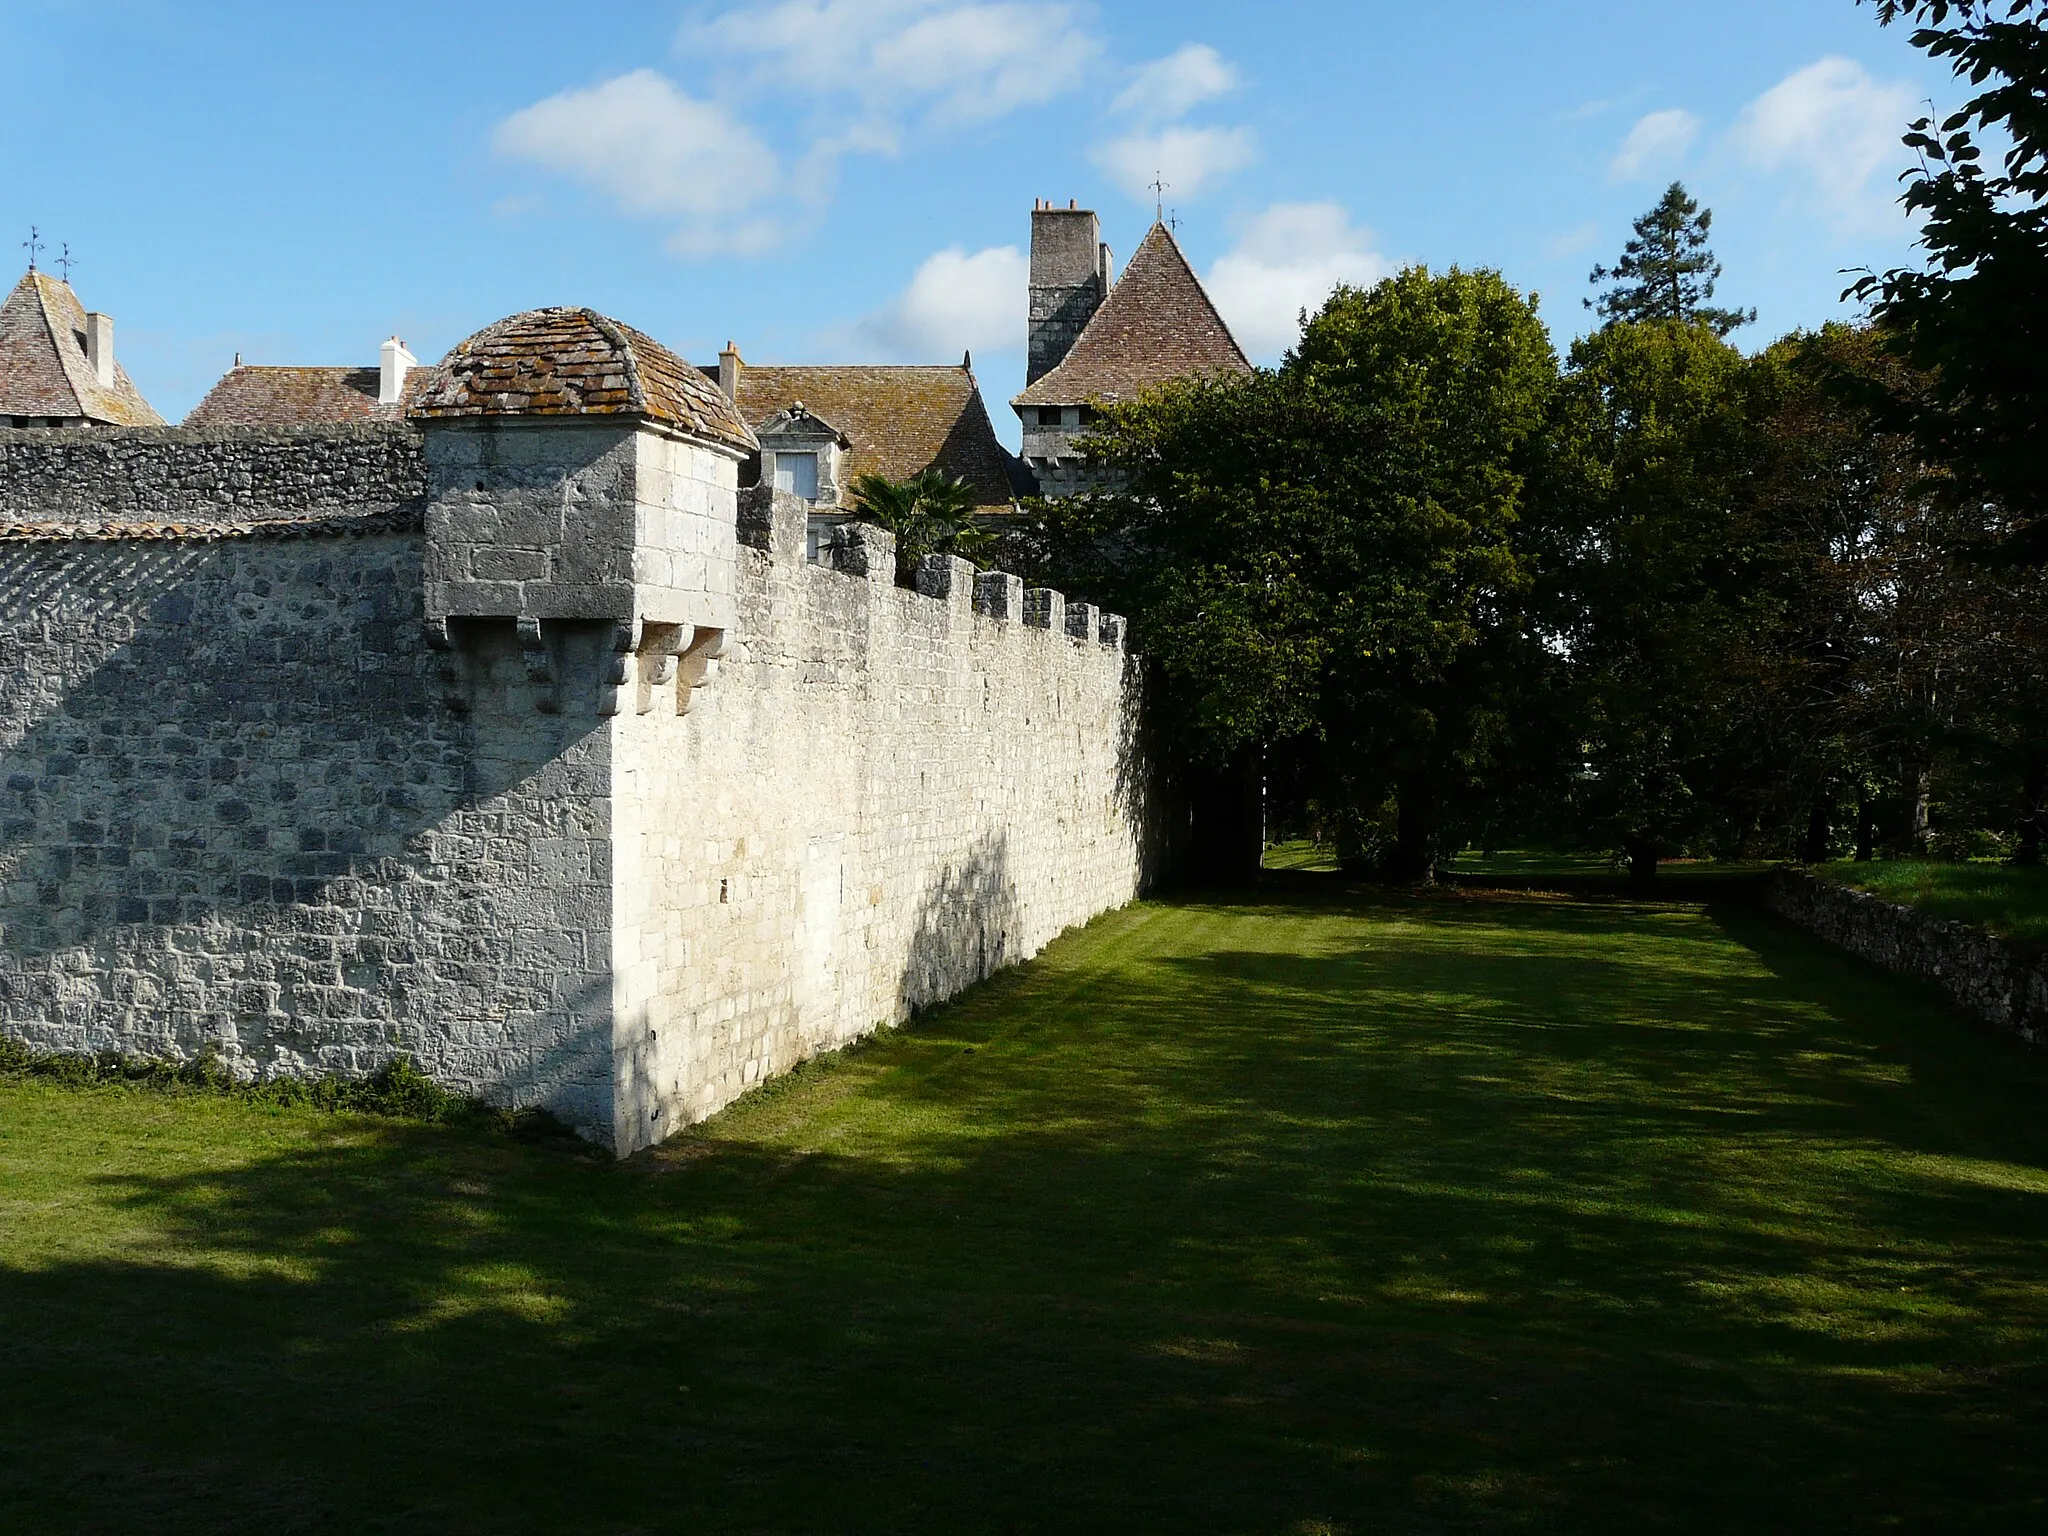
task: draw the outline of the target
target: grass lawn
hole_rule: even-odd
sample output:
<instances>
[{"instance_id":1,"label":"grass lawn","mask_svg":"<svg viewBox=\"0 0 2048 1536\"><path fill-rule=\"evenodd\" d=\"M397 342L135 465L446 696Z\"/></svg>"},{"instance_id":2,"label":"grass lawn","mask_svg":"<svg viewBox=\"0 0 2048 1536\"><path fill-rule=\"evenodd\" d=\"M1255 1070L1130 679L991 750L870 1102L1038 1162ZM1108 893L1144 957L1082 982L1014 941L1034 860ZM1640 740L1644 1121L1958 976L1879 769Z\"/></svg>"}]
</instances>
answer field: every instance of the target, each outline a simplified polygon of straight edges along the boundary
<instances>
[{"instance_id":1,"label":"grass lawn","mask_svg":"<svg viewBox=\"0 0 2048 1536\"><path fill-rule=\"evenodd\" d=\"M1861 863L1844 862L1823 866L1819 874L1864 889L1891 901L1920 908L1937 917L1971 923L2015 939L2048 945L2048 868L2018 868L2002 863L1942 863L1907 861L1882 861Z\"/></svg>"},{"instance_id":2,"label":"grass lawn","mask_svg":"<svg viewBox=\"0 0 2048 1536\"><path fill-rule=\"evenodd\" d=\"M2048 1071L2014 1045L1974 1033L1919 992L1748 913L1564 899L1354 897L1333 879L1300 876L1245 904L1150 903L1104 919L947 1011L769 1088L661 1152L619 1165L485 1133L127 1089L0 1081L0 1531L250 1532L1233 1532L2043 1530L2048 1520Z\"/></svg>"}]
</instances>

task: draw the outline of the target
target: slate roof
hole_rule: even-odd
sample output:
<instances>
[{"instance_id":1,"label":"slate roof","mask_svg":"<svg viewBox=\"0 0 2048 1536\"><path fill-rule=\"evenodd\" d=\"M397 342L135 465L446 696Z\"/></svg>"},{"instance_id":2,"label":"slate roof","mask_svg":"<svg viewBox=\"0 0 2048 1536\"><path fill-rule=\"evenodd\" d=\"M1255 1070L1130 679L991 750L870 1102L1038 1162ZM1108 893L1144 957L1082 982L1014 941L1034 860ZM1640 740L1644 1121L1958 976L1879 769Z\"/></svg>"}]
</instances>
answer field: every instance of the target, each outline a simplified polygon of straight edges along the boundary
<instances>
[{"instance_id":1,"label":"slate roof","mask_svg":"<svg viewBox=\"0 0 2048 1536\"><path fill-rule=\"evenodd\" d=\"M745 422L703 373L642 333L586 308L549 308L518 314L476 333L453 349L408 410L409 417L432 419L498 416L633 416L659 421L751 453L757 445Z\"/></svg>"},{"instance_id":2,"label":"slate roof","mask_svg":"<svg viewBox=\"0 0 2048 1536\"><path fill-rule=\"evenodd\" d=\"M739 413L756 427L797 402L841 432L852 443L845 482L871 471L899 481L934 466L974 487L984 508L1008 507L1022 490L1021 469L997 438L970 365L854 366L741 367L737 389Z\"/></svg>"},{"instance_id":3,"label":"slate roof","mask_svg":"<svg viewBox=\"0 0 2048 1536\"><path fill-rule=\"evenodd\" d=\"M85 311L68 283L41 272L27 273L0 306L0 417L77 418L109 426L159 426L165 424L139 392L117 360L112 388L99 385L87 352Z\"/></svg>"},{"instance_id":4,"label":"slate roof","mask_svg":"<svg viewBox=\"0 0 2048 1536\"><path fill-rule=\"evenodd\" d=\"M1118 403L1134 398L1147 389L1188 375L1249 374L1252 369L1167 226L1155 224L1065 359L1014 399L1015 406L1067 406L1093 402Z\"/></svg>"},{"instance_id":5,"label":"slate roof","mask_svg":"<svg viewBox=\"0 0 2048 1536\"><path fill-rule=\"evenodd\" d=\"M222 378L182 423L189 427L291 427L325 425L364 420L397 420L427 387L435 370L419 366L407 372L401 404L379 405L381 374L378 367L294 367L238 365Z\"/></svg>"}]
</instances>

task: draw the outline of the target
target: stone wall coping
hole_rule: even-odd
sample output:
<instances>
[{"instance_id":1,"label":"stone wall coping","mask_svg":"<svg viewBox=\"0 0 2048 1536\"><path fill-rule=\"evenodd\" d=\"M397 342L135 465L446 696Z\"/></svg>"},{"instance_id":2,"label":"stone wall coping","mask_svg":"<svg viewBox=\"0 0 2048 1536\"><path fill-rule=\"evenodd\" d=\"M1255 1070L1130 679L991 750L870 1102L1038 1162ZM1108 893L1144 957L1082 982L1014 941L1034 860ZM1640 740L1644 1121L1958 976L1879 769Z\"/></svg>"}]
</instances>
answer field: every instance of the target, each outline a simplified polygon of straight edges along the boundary
<instances>
[{"instance_id":1,"label":"stone wall coping","mask_svg":"<svg viewBox=\"0 0 2048 1536\"><path fill-rule=\"evenodd\" d=\"M423 508L416 503L361 512L337 512L325 515L255 519L217 523L115 521L93 524L77 524L61 521L0 521L0 543L117 542L125 540L207 542L228 539L290 539L341 538L376 534L418 532L424 527Z\"/></svg>"}]
</instances>

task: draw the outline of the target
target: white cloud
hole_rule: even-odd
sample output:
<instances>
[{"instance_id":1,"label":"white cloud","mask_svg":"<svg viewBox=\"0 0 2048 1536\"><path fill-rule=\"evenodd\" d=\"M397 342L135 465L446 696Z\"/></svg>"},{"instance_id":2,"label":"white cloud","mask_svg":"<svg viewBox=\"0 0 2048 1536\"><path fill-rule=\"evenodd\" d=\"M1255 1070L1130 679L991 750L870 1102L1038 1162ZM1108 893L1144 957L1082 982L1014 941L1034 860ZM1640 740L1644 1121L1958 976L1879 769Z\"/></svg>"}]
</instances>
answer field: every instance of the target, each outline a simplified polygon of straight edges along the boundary
<instances>
[{"instance_id":1,"label":"white cloud","mask_svg":"<svg viewBox=\"0 0 2048 1536\"><path fill-rule=\"evenodd\" d=\"M1699 137L1702 122L1694 115L1681 109L1671 109L1650 114L1640 119L1633 127L1610 165L1610 177L1617 181L1657 180L1676 171Z\"/></svg>"},{"instance_id":2,"label":"white cloud","mask_svg":"<svg viewBox=\"0 0 2048 1536\"><path fill-rule=\"evenodd\" d=\"M894 123L920 110L934 126L991 120L1056 97L1078 84L1101 49L1099 42L1081 23L1079 7L1065 3L1034 5L1012 0L781 0L775 4L734 9L684 30L678 42L686 52L706 51L756 60L755 86L820 97L855 97L868 112L868 120L849 126L845 148L886 151L895 148Z\"/></svg>"},{"instance_id":3,"label":"white cloud","mask_svg":"<svg viewBox=\"0 0 2048 1536\"><path fill-rule=\"evenodd\" d=\"M1099 145L1091 157L1126 193L1143 202L1153 200L1153 183L1162 180L1167 184L1166 200L1193 198L1209 183L1241 169L1256 158L1255 138L1247 128L1174 126L1151 134L1134 134Z\"/></svg>"},{"instance_id":4,"label":"white cloud","mask_svg":"<svg viewBox=\"0 0 2048 1536\"><path fill-rule=\"evenodd\" d=\"M588 88L563 92L513 114L497 126L492 141L498 153L579 182L607 197L629 214L682 220L682 228L671 245L698 255L722 249L759 250L765 240L763 221L739 217L774 192L781 176L778 158L754 132L719 105L695 100L653 70L640 70Z\"/></svg>"},{"instance_id":5,"label":"white cloud","mask_svg":"<svg viewBox=\"0 0 2048 1536\"><path fill-rule=\"evenodd\" d=\"M1918 114L1912 89L1904 84L1879 82L1853 60L1830 56L1791 75L1746 107L1729 138L1734 150L1753 168L1769 172L1790 171L1801 174L1831 213L1853 223L1896 217L1890 188L1872 188L1872 178L1888 168L1901 167L1906 153L1899 142L1908 122Z\"/></svg>"},{"instance_id":6,"label":"white cloud","mask_svg":"<svg viewBox=\"0 0 2048 1536\"><path fill-rule=\"evenodd\" d=\"M1241 82L1238 70L1209 45L1189 44L1168 56L1141 67L1130 85L1116 98L1112 109L1148 123L1165 123L1179 120L1195 107L1234 92Z\"/></svg>"},{"instance_id":7,"label":"white cloud","mask_svg":"<svg viewBox=\"0 0 2048 1536\"><path fill-rule=\"evenodd\" d=\"M1577 255L1592 249L1598 242L1601 227L1596 223L1588 221L1570 230L1554 235L1543 243L1544 254L1552 258L1563 258Z\"/></svg>"},{"instance_id":8,"label":"white cloud","mask_svg":"<svg viewBox=\"0 0 2048 1536\"><path fill-rule=\"evenodd\" d=\"M1243 347L1256 358L1272 358L1298 341L1300 311L1315 312L1338 285L1367 286L1393 273L1393 264L1376 250L1370 231L1353 226L1346 210L1335 203L1284 203L1273 205L1251 222L1233 251L1215 261L1206 280L1207 289Z\"/></svg>"},{"instance_id":9,"label":"white cloud","mask_svg":"<svg viewBox=\"0 0 2048 1536\"><path fill-rule=\"evenodd\" d=\"M947 360L967 350L996 352L1016 350L1024 335L1028 300L1029 264L1024 254L1015 246L994 247L970 255L958 246L937 252L922 264L903 293L887 308L859 323L859 334L897 355L926 360Z\"/></svg>"}]
</instances>

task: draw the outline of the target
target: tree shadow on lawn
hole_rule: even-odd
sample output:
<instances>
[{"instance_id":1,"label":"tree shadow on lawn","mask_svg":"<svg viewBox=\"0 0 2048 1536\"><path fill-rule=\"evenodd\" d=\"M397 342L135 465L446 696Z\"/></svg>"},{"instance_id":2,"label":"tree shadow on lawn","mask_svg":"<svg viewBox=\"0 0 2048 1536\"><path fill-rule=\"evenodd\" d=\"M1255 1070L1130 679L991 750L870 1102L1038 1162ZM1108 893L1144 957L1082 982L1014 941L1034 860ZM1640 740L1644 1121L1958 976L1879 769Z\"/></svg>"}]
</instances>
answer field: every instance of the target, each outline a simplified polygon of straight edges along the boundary
<instances>
[{"instance_id":1,"label":"tree shadow on lawn","mask_svg":"<svg viewBox=\"0 0 2048 1536\"><path fill-rule=\"evenodd\" d=\"M1608 903L1289 900L1153 908L1115 918L910 1029L773 1086L702 1132L619 1168L435 1128L310 1121L305 1146L187 1172L103 1175L94 1195L168 1244L170 1257L1 1269L0 1520L29 1528L842 1531L1684 1529L2024 1525L2048 1491L2048 1210L2038 1068L1801 939L1750 919ZM117 1113L120 1099L80 1095L80 1113Z\"/></svg>"}]
</instances>

